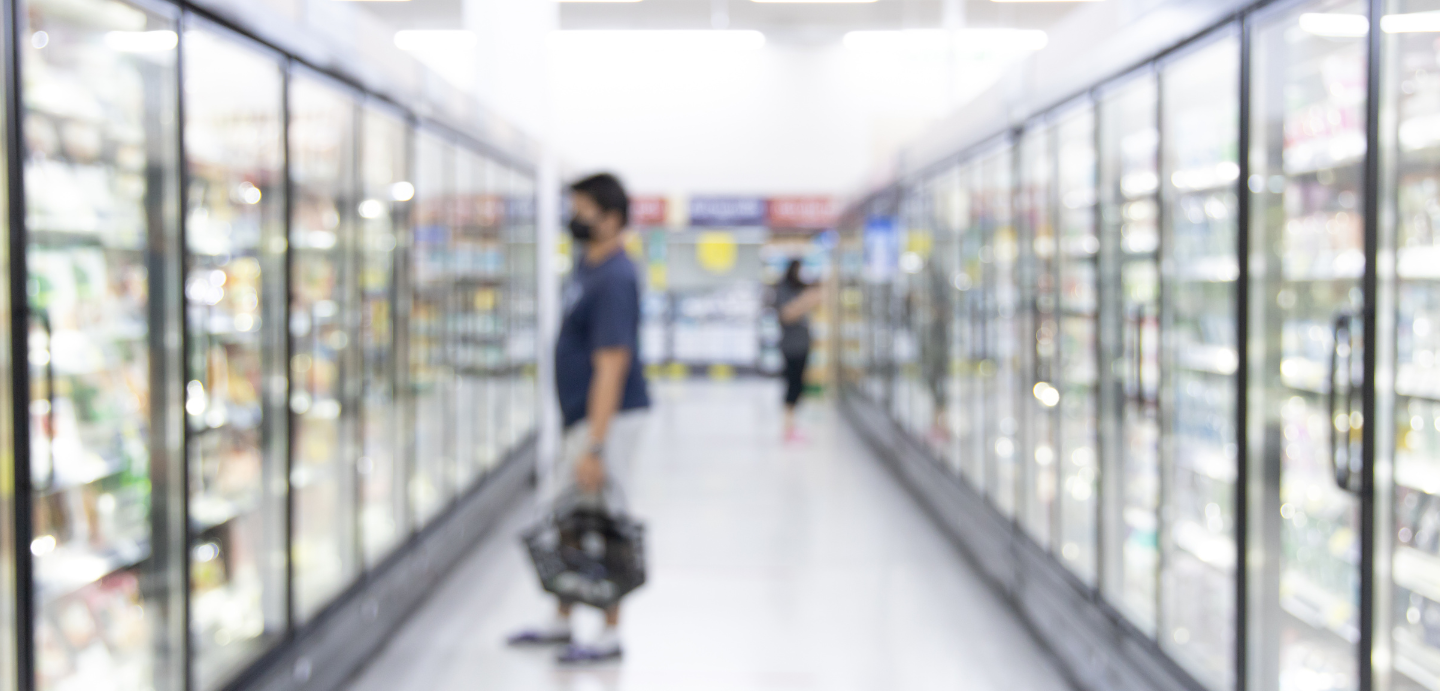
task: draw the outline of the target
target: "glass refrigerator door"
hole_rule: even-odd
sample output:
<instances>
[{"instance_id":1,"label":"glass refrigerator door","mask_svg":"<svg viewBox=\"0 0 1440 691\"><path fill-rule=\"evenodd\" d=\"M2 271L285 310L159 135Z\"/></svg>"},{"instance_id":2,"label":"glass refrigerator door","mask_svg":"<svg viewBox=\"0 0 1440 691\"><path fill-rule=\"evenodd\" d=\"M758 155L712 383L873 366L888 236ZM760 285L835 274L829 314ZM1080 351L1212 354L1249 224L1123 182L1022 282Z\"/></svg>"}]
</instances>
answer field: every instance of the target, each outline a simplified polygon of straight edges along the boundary
<instances>
[{"instance_id":1,"label":"glass refrigerator door","mask_svg":"<svg viewBox=\"0 0 1440 691\"><path fill-rule=\"evenodd\" d=\"M518 171L510 170L510 185L502 200L506 236L505 251L511 273L508 305L510 312L510 330L508 336L508 361L515 370L514 390L512 395L516 442L526 439L535 429L537 409L536 378L537 374L536 295L538 278L535 230L532 212L534 187L530 179Z\"/></svg>"},{"instance_id":2,"label":"glass refrigerator door","mask_svg":"<svg viewBox=\"0 0 1440 691\"><path fill-rule=\"evenodd\" d=\"M899 369L897 395L903 402L897 409L898 418L916 439L927 440L934 421L933 399L931 395L930 376L943 367L937 360L927 340L929 329L928 319L930 298L927 279L932 272L931 251L933 247L933 233L930 227L928 189L924 183L911 187L903 206L905 240L899 260L898 286L904 328L897 335L896 353Z\"/></svg>"},{"instance_id":3,"label":"glass refrigerator door","mask_svg":"<svg viewBox=\"0 0 1440 691\"><path fill-rule=\"evenodd\" d=\"M193 675L201 689L215 688L259 653L286 626L285 572L286 400L285 353L286 304L284 272L286 188L283 140L283 73L280 61L218 31L191 27L185 35L185 139L188 169L185 296L187 339L185 400L190 488L191 632L193 643Z\"/></svg>"},{"instance_id":4,"label":"glass refrigerator door","mask_svg":"<svg viewBox=\"0 0 1440 691\"><path fill-rule=\"evenodd\" d=\"M986 465L988 421L995 414L986 404L986 377L994 368L986 356L986 337L985 302L988 292L985 283L987 262L983 261L985 241L982 224L983 206L980 184L980 166L973 162L965 165L960 172L961 216L963 225L958 242L960 267L956 285L962 294L956 305L954 319L958 332L954 341L962 364L958 375L961 405L956 407L962 412L956 424L957 445L962 473L977 492L985 492L990 474Z\"/></svg>"},{"instance_id":5,"label":"glass refrigerator door","mask_svg":"<svg viewBox=\"0 0 1440 691\"><path fill-rule=\"evenodd\" d=\"M468 151L459 150L456 163L453 243L450 248L454 263L452 276L456 319L452 336L456 379L453 389L455 399L451 407L455 417L451 425L455 435L456 487L463 489L480 473L482 466L494 452L490 447L496 438L491 421L497 407L488 398L493 390L485 375L485 319L494 315L499 296L492 281L488 280L484 259L485 246L493 232L487 214L487 165L480 157Z\"/></svg>"},{"instance_id":6,"label":"glass refrigerator door","mask_svg":"<svg viewBox=\"0 0 1440 691\"><path fill-rule=\"evenodd\" d=\"M416 525L423 525L440 510L450 495L451 454L447 395L453 375L449 346L450 274L451 214L454 167L454 148L426 131L417 134L416 187L414 230L410 249L409 374L412 440L412 472L409 482L410 506Z\"/></svg>"},{"instance_id":7,"label":"glass refrigerator door","mask_svg":"<svg viewBox=\"0 0 1440 691\"><path fill-rule=\"evenodd\" d=\"M1363 188L1365 73L1364 3L1311 2L1257 19L1253 40L1252 113L1250 257L1247 431L1251 543L1264 554L1248 577L1252 594L1252 690L1358 689L1360 506L1353 489L1359 486L1359 397L1363 358L1359 318L1363 305ZM1336 32L1330 24L1338 14L1360 18L1358 31Z\"/></svg>"},{"instance_id":8,"label":"glass refrigerator door","mask_svg":"<svg viewBox=\"0 0 1440 691\"><path fill-rule=\"evenodd\" d=\"M1236 420L1238 354L1237 328L1239 128L1239 41L1231 35L1165 66L1161 73L1165 137L1162 174L1164 205L1162 253L1165 303L1161 424L1164 435L1164 494L1167 508L1162 531L1162 646L1211 689L1228 689L1234 686L1235 577L1237 560L1234 487L1238 474Z\"/></svg>"},{"instance_id":9,"label":"glass refrigerator door","mask_svg":"<svg viewBox=\"0 0 1440 691\"><path fill-rule=\"evenodd\" d=\"M1440 197L1440 58L1435 49L1435 32L1387 32L1385 106L1395 129L1385 135L1388 188L1383 193L1383 206L1395 212L1380 217L1394 220L1381 230L1380 254L1396 257L1393 279L1382 275L1378 329L1376 439L1376 563L1389 565L1390 579L1375 582L1377 632L1376 650L1388 649L1389 669L1376 654L1376 687L1409 691L1440 686L1440 356L1440 219L1436 200ZM1396 0L1388 4L1386 21L1409 22L1440 10L1436 0ZM1380 565L1376 572L1382 579L1386 570Z\"/></svg>"},{"instance_id":10,"label":"glass refrigerator door","mask_svg":"<svg viewBox=\"0 0 1440 691\"><path fill-rule=\"evenodd\" d=\"M174 580L163 570L185 547L166 541L167 478L177 454L167 440L178 437L178 410L164 389L173 385L170 353L164 349L166 326L153 316L176 317L162 306L173 293L173 273L150 267L152 260L177 261L170 251L178 237L176 21L121 2L27 2L19 9L23 85L25 218L30 393L29 399L33 540L27 547L33 557L35 678L39 689L102 688L130 691L174 687L182 659L166 657L165 650L184 644L166 622ZM9 473L12 429L5 425L4 466ZM13 560L8 520L3 520L6 560ZM6 632L16 630L8 602L0 608L10 619ZM8 653L0 667L15 671ZM14 591L7 568L3 587ZM5 650L16 643L6 634Z\"/></svg>"},{"instance_id":11,"label":"glass refrigerator door","mask_svg":"<svg viewBox=\"0 0 1440 691\"><path fill-rule=\"evenodd\" d=\"M1106 556L1106 594L1143 631L1154 632L1158 578L1159 427L1158 410L1158 243L1157 218L1158 160L1157 93L1155 80L1148 75L1106 95L1100 105L1102 242L1109 244L1112 260L1118 265L1118 285L1107 290L1116 330L1110 337L1110 373L1117 384L1112 403L1118 421L1105 475L1110 481L1105 494L1110 551ZM1102 271L1103 277L1117 276L1116 272Z\"/></svg>"},{"instance_id":12,"label":"glass refrigerator door","mask_svg":"<svg viewBox=\"0 0 1440 691\"><path fill-rule=\"evenodd\" d=\"M298 623L306 621L355 578L358 571L355 501L356 491L355 390L357 382L350 334L357 333L359 309L353 298L354 273L349 259L356 244L356 221L359 209L356 173L356 102L353 96L317 79L298 74L291 78L289 97L289 157L292 195L290 238L290 287L291 471L293 607Z\"/></svg>"},{"instance_id":13,"label":"glass refrigerator door","mask_svg":"<svg viewBox=\"0 0 1440 691\"><path fill-rule=\"evenodd\" d=\"M959 470L955 437L957 409L964 408L957 402L956 353L953 317L958 296L956 285L957 276L959 213L958 181L956 171L950 170L931 181L931 225L934 230L932 251L925 278L925 284L929 297L926 316L926 330L922 343L930 371L926 383L932 399L933 410L927 436L931 448L953 473Z\"/></svg>"},{"instance_id":14,"label":"glass refrigerator door","mask_svg":"<svg viewBox=\"0 0 1440 691\"><path fill-rule=\"evenodd\" d=\"M1055 231L1053 201L1054 180L1053 130L1037 122L1020 141L1020 165L1016 215L1021 233L1022 283L1024 293L1021 303L1023 331L1023 387L1019 404L1023 412L1022 455L1023 508L1021 524L1042 547L1051 547L1055 521L1057 408L1061 398L1057 377L1058 336L1056 274L1057 237Z\"/></svg>"},{"instance_id":15,"label":"glass refrigerator door","mask_svg":"<svg viewBox=\"0 0 1440 691\"><path fill-rule=\"evenodd\" d=\"M494 292L495 300L486 310L483 333L485 339L480 348L484 367L492 374L491 383L492 407L491 417L495 449L491 455L504 455L511 451L515 442L517 416L512 403L516 384L514 367L508 356L507 341L510 331L512 289L515 276L508 254L505 231L506 220L503 199L510 182L508 169L487 158L485 162L486 176L482 208L483 241L477 248L484 267L481 274L488 290Z\"/></svg>"},{"instance_id":16,"label":"glass refrigerator door","mask_svg":"<svg viewBox=\"0 0 1440 691\"><path fill-rule=\"evenodd\" d=\"M1023 319L1018 271L1019 245L1012 219L1012 149L1007 146L981 162L979 182L981 189L980 225L983 231L980 261L986 268L984 311L982 315L986 356L980 371L985 393L981 404L994 413L987 418L987 451L990 462L987 474L987 494L1004 516L1015 517L1017 482L1016 460L1019 453L1019 425L1021 393L1024 380L1021 325Z\"/></svg>"},{"instance_id":17,"label":"glass refrigerator door","mask_svg":"<svg viewBox=\"0 0 1440 691\"><path fill-rule=\"evenodd\" d=\"M409 171L409 129L403 120L379 108L366 108L361 115L360 171L362 196L357 244L360 368L359 436L361 447L357 465L359 477L359 525L363 564L373 567L403 538L407 530L397 397L396 280L397 244L408 221L409 205L416 192Z\"/></svg>"},{"instance_id":18,"label":"glass refrigerator door","mask_svg":"<svg viewBox=\"0 0 1440 691\"><path fill-rule=\"evenodd\" d=\"M1086 105L1082 110L1068 114L1056 125L1058 254L1057 263L1059 342L1057 386L1060 390L1059 446L1056 455L1059 479L1059 511L1058 554L1065 564L1086 583L1094 583L1097 569L1099 444L1099 383L1097 259L1100 247L1096 226L1096 174L1095 121L1093 107Z\"/></svg>"}]
</instances>

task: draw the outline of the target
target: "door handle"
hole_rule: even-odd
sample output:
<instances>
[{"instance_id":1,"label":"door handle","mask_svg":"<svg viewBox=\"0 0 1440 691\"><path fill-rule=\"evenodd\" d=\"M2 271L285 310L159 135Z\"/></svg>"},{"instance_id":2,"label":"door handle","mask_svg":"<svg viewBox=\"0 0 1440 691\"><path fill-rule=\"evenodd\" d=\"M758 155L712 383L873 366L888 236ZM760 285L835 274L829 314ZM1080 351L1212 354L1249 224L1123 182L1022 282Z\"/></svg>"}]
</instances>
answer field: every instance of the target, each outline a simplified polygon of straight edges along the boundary
<instances>
[{"instance_id":1,"label":"door handle","mask_svg":"<svg viewBox=\"0 0 1440 691\"><path fill-rule=\"evenodd\" d=\"M1328 455L1333 477L1338 487L1348 492L1359 492L1354 485L1353 447L1351 441L1354 427L1350 423L1354 398L1353 365L1355 350L1353 342L1355 316L1348 312L1336 313L1332 326L1332 346L1328 371L1327 408L1330 443ZM1345 383L1343 422L1337 412L1338 380ZM1344 461L1339 460L1342 446L1344 450ZM1344 369L1339 368L1342 357L1344 361Z\"/></svg>"}]
</instances>

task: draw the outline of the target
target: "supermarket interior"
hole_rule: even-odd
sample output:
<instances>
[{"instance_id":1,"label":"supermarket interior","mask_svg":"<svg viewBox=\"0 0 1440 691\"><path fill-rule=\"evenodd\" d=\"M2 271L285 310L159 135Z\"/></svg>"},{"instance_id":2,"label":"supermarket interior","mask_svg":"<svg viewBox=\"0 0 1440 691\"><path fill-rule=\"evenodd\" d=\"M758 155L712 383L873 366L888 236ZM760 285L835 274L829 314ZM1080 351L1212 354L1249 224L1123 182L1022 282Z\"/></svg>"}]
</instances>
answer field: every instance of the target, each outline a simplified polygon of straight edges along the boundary
<instances>
[{"instance_id":1,"label":"supermarket interior","mask_svg":"<svg viewBox=\"0 0 1440 691\"><path fill-rule=\"evenodd\" d=\"M0 691L366 691L385 689L605 690L1440 691L1440 0L0 0L0 158L0 673ZM605 424L566 426L556 390L605 397L603 357L626 349L650 402ZM586 310L633 326L632 346L586 345L584 374L557 365ZM624 182L621 205L571 185L602 170ZM588 292L612 265L632 268L637 293ZM609 462L614 491L582 498L588 461ZM595 219L621 219L624 235L606 236ZM805 393L787 408L784 377Z\"/></svg>"}]
</instances>

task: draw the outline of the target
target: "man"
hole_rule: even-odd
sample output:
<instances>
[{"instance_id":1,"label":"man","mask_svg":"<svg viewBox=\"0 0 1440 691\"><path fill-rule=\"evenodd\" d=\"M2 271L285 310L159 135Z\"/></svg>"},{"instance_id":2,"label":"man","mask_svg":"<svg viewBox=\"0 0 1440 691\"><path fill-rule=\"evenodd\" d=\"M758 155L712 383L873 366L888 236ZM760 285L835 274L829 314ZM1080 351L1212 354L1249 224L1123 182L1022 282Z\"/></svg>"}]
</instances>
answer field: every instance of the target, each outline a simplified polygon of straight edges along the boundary
<instances>
[{"instance_id":1,"label":"man","mask_svg":"<svg viewBox=\"0 0 1440 691\"><path fill-rule=\"evenodd\" d=\"M613 175L601 173L571 185L573 216L568 228L584 252L564 293L565 312L555 351L556 385L565 431L550 500L578 491L586 500L612 503L628 495L629 466L640 436L649 399L638 358L640 303L637 270L624 251L623 240L628 221L629 199L622 185ZM597 640L585 644L573 640L570 603L561 601L552 622L517 633L509 639L512 645L565 644L558 658L561 663L584 663L617 659L623 654L618 632L619 606L605 611L605 628Z\"/></svg>"}]
</instances>

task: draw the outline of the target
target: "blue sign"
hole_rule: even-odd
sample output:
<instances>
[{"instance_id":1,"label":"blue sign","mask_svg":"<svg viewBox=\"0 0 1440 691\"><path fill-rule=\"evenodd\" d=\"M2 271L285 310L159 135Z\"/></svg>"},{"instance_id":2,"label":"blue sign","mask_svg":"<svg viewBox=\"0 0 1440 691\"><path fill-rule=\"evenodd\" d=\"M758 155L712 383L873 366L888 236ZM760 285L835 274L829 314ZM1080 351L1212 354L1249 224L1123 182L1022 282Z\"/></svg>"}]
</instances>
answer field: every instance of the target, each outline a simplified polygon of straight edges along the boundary
<instances>
[{"instance_id":1,"label":"blue sign","mask_svg":"<svg viewBox=\"0 0 1440 691\"><path fill-rule=\"evenodd\" d=\"M694 227L761 227L766 225L767 210L766 199L757 197L692 197L689 204L690 225Z\"/></svg>"},{"instance_id":2,"label":"blue sign","mask_svg":"<svg viewBox=\"0 0 1440 691\"><path fill-rule=\"evenodd\" d=\"M869 281L878 283L887 281L892 277L897 264L899 251L896 219L888 216L873 216L867 219L864 234L866 277Z\"/></svg>"}]
</instances>

